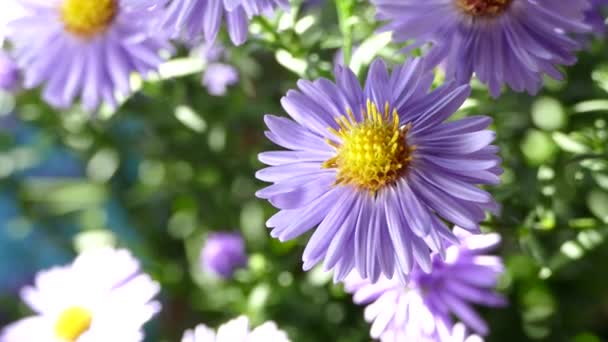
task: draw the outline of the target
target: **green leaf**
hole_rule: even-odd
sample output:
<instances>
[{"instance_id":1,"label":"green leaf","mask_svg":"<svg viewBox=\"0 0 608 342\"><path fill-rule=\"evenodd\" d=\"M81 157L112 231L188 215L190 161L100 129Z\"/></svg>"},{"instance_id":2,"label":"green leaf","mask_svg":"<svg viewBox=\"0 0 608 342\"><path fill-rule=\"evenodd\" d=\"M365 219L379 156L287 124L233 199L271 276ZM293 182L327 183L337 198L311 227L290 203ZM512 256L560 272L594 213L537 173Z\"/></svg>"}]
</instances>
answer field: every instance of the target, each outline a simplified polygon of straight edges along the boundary
<instances>
[{"instance_id":1,"label":"green leaf","mask_svg":"<svg viewBox=\"0 0 608 342\"><path fill-rule=\"evenodd\" d=\"M529 164L536 165L542 164L551 160L557 151L557 150L549 135L544 132L536 130L529 130L521 143L520 147Z\"/></svg>"},{"instance_id":2,"label":"green leaf","mask_svg":"<svg viewBox=\"0 0 608 342\"><path fill-rule=\"evenodd\" d=\"M608 100L591 100L587 101L584 101L579 103L574 106L574 112L577 113L584 113L600 111L608 111Z\"/></svg>"},{"instance_id":3,"label":"green leaf","mask_svg":"<svg viewBox=\"0 0 608 342\"><path fill-rule=\"evenodd\" d=\"M291 71L304 78L308 66L308 62L304 59L295 57L290 53L286 50L281 49L275 53L275 57L278 62L286 68Z\"/></svg>"},{"instance_id":4,"label":"green leaf","mask_svg":"<svg viewBox=\"0 0 608 342\"><path fill-rule=\"evenodd\" d=\"M390 32L386 32L379 34L375 34L361 43L354 53L351 60L350 67L356 75L357 74L358 76L364 66L369 65L379 52L381 50L387 46L391 41L391 36Z\"/></svg>"},{"instance_id":5,"label":"green leaf","mask_svg":"<svg viewBox=\"0 0 608 342\"><path fill-rule=\"evenodd\" d=\"M547 131L553 131L565 127L568 119L562 104L556 99L548 97L541 97L534 102L532 106L532 118L534 123L540 128Z\"/></svg>"},{"instance_id":6,"label":"green leaf","mask_svg":"<svg viewBox=\"0 0 608 342\"><path fill-rule=\"evenodd\" d=\"M590 211L597 217L605 223L608 223L608 193L604 191L600 190L592 190L589 194L587 198L587 204Z\"/></svg>"},{"instance_id":7,"label":"green leaf","mask_svg":"<svg viewBox=\"0 0 608 342\"><path fill-rule=\"evenodd\" d=\"M563 150L567 152L578 154L589 153L591 149L581 141L569 135L565 134L561 132L554 132L552 136L556 144Z\"/></svg>"}]
</instances>

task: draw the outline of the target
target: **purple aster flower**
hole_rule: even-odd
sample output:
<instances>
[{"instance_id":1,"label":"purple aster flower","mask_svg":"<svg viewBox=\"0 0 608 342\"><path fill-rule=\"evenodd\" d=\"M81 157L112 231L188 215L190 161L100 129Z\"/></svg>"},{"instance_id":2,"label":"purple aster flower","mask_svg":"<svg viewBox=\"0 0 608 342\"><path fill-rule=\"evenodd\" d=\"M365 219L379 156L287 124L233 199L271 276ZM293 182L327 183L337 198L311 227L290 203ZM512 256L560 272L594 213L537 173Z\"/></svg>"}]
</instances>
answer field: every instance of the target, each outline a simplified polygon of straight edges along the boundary
<instances>
[{"instance_id":1,"label":"purple aster flower","mask_svg":"<svg viewBox=\"0 0 608 342\"><path fill-rule=\"evenodd\" d=\"M288 10L289 0L172 0L164 17L164 26L174 39L181 37L187 40L193 40L202 35L209 44L214 42L220 29L223 18L225 17L228 34L235 45L242 45L247 39L249 22L252 17L263 14L268 15L278 6Z\"/></svg>"},{"instance_id":2,"label":"purple aster flower","mask_svg":"<svg viewBox=\"0 0 608 342\"><path fill-rule=\"evenodd\" d=\"M117 95L126 96L131 93L130 74L136 71L144 77L155 71L162 60L159 51L172 49L167 39L154 28L166 0L54 0L46 1L10 0L20 2L26 9L26 14L10 22L9 38L15 46L17 61L24 73L24 87L31 88L46 84L42 93L45 100L54 106L61 108L69 107L78 96L86 110L95 110L103 101L114 107L117 105Z\"/></svg>"},{"instance_id":3,"label":"purple aster flower","mask_svg":"<svg viewBox=\"0 0 608 342\"><path fill-rule=\"evenodd\" d=\"M9 91L13 91L17 89L19 85L19 71L16 64L12 58L4 52L0 50L0 90Z\"/></svg>"},{"instance_id":4,"label":"purple aster flower","mask_svg":"<svg viewBox=\"0 0 608 342\"><path fill-rule=\"evenodd\" d=\"M500 238L498 234L473 235L459 228L453 230L462 242L458 245L452 245L447 250L447 256L445 260L435 254L433 258L433 272L428 274L416 269L412 274L411 280L406 286L396 279L381 278L374 284L362 278L356 273L349 275L345 281L346 290L354 294L353 300L358 304L367 304L365 312L366 320L372 322L371 336L386 341L453 341L454 336L461 336L464 341L464 332L455 334L445 327L452 327L451 316L455 316L470 328L483 335L487 334L488 327L481 317L476 313L470 304L476 304L494 307L506 305L505 299L494 292L499 276L505 271L500 257L486 255L498 245Z\"/></svg>"},{"instance_id":5,"label":"purple aster flower","mask_svg":"<svg viewBox=\"0 0 608 342\"><path fill-rule=\"evenodd\" d=\"M378 19L389 21L385 29L393 32L393 39L400 42L412 40L414 48L430 42L431 46L428 56L430 66L445 62L447 76L468 84L473 74L488 87L492 96L498 97L504 84L519 92L526 91L533 95L541 88L543 73L555 79L563 79L557 65L570 65L576 62L574 52L583 46L567 34L588 32L589 28L584 22L584 11L589 8L588 0L438 0L430 1L408 0L371 0L377 7Z\"/></svg>"},{"instance_id":6,"label":"purple aster flower","mask_svg":"<svg viewBox=\"0 0 608 342\"><path fill-rule=\"evenodd\" d=\"M231 278L237 268L246 266L248 260L245 249L245 243L242 237L239 233L211 233L208 237L206 242L201 252L201 263L204 269L218 276L226 279Z\"/></svg>"},{"instance_id":7,"label":"purple aster flower","mask_svg":"<svg viewBox=\"0 0 608 342\"><path fill-rule=\"evenodd\" d=\"M288 342L290 341L286 333L278 329L274 322L267 322L251 331L249 319L243 316L230 321L219 327L217 333L203 324L199 325L193 330L186 331L181 342Z\"/></svg>"},{"instance_id":8,"label":"purple aster flower","mask_svg":"<svg viewBox=\"0 0 608 342\"><path fill-rule=\"evenodd\" d=\"M0 335L0 342L31 342L54 341L87 342L104 342L111 341L138 342L143 339L142 326L160 310L160 304L152 299L160 292L160 286L147 275L141 272L139 263L126 250L115 250L107 248L83 253L71 264L41 272L36 276L35 286L23 288L21 296L24 302L34 311L34 315L9 325Z\"/></svg>"},{"instance_id":9,"label":"purple aster flower","mask_svg":"<svg viewBox=\"0 0 608 342\"><path fill-rule=\"evenodd\" d=\"M269 129L265 134L272 142L289 150L260 153L259 159L270 167L258 171L257 178L274 184L257 192L257 196L268 200L281 211L268 220L267 224L272 230L271 235L282 241L290 240L317 226L303 254L304 269L308 270L324 259L326 270L335 269L335 280L339 281L355 269L365 278L378 279L381 273L390 278L396 272L403 282L415 263L429 273L431 269L430 249L443 254L445 240L457 241L441 218L478 233L478 223L484 219L484 209L495 210L497 206L490 194L475 185L499 183L500 159L496 155L498 148L491 145L496 134L486 129L491 123L490 117L478 116L444 123L462 104L470 94L470 86L450 83L429 92L434 76L419 58L394 68L390 76L382 60L372 62L364 90L351 70L336 66L336 84L326 79L298 82L299 90L290 90L282 100L283 107L293 120L268 114L264 119Z\"/></svg>"},{"instance_id":10,"label":"purple aster flower","mask_svg":"<svg viewBox=\"0 0 608 342\"><path fill-rule=\"evenodd\" d=\"M586 20L587 24L591 26L592 30L596 35L603 36L606 30L605 16L602 14L602 10L608 6L608 0L591 0L591 8L585 12Z\"/></svg>"}]
</instances>

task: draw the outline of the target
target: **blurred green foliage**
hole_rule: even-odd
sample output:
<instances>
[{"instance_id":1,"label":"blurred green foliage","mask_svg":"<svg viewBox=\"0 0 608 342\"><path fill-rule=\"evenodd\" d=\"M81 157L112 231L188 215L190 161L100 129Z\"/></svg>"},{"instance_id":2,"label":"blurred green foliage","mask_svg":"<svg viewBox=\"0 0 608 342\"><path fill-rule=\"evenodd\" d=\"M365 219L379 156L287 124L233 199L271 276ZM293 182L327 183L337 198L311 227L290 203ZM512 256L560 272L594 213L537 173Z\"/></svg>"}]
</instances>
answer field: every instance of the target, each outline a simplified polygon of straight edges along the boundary
<instances>
[{"instance_id":1,"label":"blurred green foliage","mask_svg":"<svg viewBox=\"0 0 608 342\"><path fill-rule=\"evenodd\" d=\"M278 100L300 78L330 77L334 56L344 41L341 31L351 33L354 44L351 67L361 75L375 55L396 63L404 59L386 35L377 35L372 7L359 1L339 26L335 9L330 2L322 6L296 10L273 19L257 19L251 28L256 36L240 49L230 48L230 62L239 69L241 80L225 97L212 97L200 86L200 73L205 67L198 57L184 54L164 65L159 78L143 83L136 78L132 81L142 89L113 114L105 110L92 118L76 109L59 113L45 105L36 91L22 93L15 99L3 93L0 107L4 127L0 135L0 192L12 200L15 210L0 215L0 240L24 247L23 258L9 258L0 264L6 270L20 270L24 264L49 267L49 262L31 263L46 244L60 251L53 261L64 261L80 249L92 244L116 244L129 248L144 261L145 269L162 283L163 312L150 326L149 341L178 341L183 330L201 322L214 326L243 312L258 323L271 318L288 331L294 342L325 341L347 342L368 340L369 326L363 321L363 309L352 304L351 298L322 271L302 272L300 258L306 238L283 244L269 238L264 222L275 210L253 195L262 185L253 175L261 166L255 155L273 147L264 139L263 113L283 114ZM500 232L504 237L501 252L508 267L499 289L510 297L510 308L483 311L493 329L488 341L515 341L536 340L590 342L608 340L608 277L604 263L608 256L608 120L608 42L594 40L575 66L567 69L567 82L547 81L547 87L536 97L508 92L498 100L491 99L484 88L475 83L473 96L457 115L488 114L493 117L505 170L502 186L489 189L502 205L502 215L487 218L484 229ZM246 239L250 258L249 268L238 271L233 281L220 281L202 273L198 262L200 248L210 230L241 230ZM32 278L35 267L29 267L31 273L0 290L0 326L17 319L28 312L13 293ZM58 149L75 165L66 171L66 162L48 161ZM41 240L26 240L31 234L42 234Z\"/></svg>"}]
</instances>

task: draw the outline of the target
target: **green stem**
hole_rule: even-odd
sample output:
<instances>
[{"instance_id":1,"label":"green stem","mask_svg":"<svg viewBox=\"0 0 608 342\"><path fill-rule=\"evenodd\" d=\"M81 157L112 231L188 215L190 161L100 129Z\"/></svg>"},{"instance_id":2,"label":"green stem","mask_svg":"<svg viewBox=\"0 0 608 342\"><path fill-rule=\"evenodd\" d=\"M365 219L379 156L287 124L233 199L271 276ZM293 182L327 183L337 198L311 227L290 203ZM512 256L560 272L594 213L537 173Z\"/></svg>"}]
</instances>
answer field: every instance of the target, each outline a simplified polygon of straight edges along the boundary
<instances>
[{"instance_id":1,"label":"green stem","mask_svg":"<svg viewBox=\"0 0 608 342\"><path fill-rule=\"evenodd\" d=\"M274 43L281 43L281 38L274 26L268 19L263 16L258 16L254 18L254 21L258 23L262 28L264 32L271 35Z\"/></svg>"},{"instance_id":2,"label":"green stem","mask_svg":"<svg viewBox=\"0 0 608 342\"><path fill-rule=\"evenodd\" d=\"M290 41L277 32L275 25L266 18L262 16L256 16L253 20L261 26L262 32L269 36L268 37L264 37L261 41L269 47L273 49L282 49L287 51L293 55L297 54L300 49L298 45Z\"/></svg>"},{"instance_id":3,"label":"green stem","mask_svg":"<svg viewBox=\"0 0 608 342\"><path fill-rule=\"evenodd\" d=\"M354 0L336 0L336 6L338 15L340 30L342 34L343 38L343 47L344 65L348 67L350 63L352 56L353 39L352 34L352 25L350 25L349 21L352 16L354 7Z\"/></svg>"}]
</instances>

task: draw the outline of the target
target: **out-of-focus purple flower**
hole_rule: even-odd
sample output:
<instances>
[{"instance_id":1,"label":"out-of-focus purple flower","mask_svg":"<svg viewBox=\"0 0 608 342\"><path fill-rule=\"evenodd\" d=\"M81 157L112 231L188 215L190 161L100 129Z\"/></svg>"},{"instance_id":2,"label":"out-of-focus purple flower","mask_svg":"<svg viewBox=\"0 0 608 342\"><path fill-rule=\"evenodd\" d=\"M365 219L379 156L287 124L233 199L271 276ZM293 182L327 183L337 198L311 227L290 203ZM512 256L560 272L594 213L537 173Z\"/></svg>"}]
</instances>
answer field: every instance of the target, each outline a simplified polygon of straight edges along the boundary
<instances>
[{"instance_id":1,"label":"out-of-focus purple flower","mask_svg":"<svg viewBox=\"0 0 608 342\"><path fill-rule=\"evenodd\" d=\"M452 314L468 327L483 335L487 334L489 329L484 321L473 309L472 304L498 307L506 304L506 299L494 292L498 279L505 269L500 257L486 255L498 245L500 238L497 234L473 235L459 228L455 228L454 232L459 238L462 244L450 246L447 250L447 255L444 261L438 254L433 257L433 270L430 275L415 268L408 285L403 285L399 280L382 277L377 283L372 283L355 273L349 275L345 281L346 290L354 294L353 301L359 304L367 304L365 311L365 318L372 323L371 336L386 341L453 341L447 337L453 337L445 327L453 327Z\"/></svg>"},{"instance_id":2,"label":"out-of-focus purple flower","mask_svg":"<svg viewBox=\"0 0 608 342\"><path fill-rule=\"evenodd\" d=\"M245 248L245 243L242 237L239 233L228 233L224 232L220 233L210 233L201 252L201 262L204 269L222 278L227 279L232 277L236 269L246 266L248 260Z\"/></svg>"},{"instance_id":3,"label":"out-of-focus purple flower","mask_svg":"<svg viewBox=\"0 0 608 342\"><path fill-rule=\"evenodd\" d=\"M588 0L435 0L431 1L409 0L371 0L376 6L379 19L388 21L385 29L393 32L393 39L400 42L415 41L408 49L431 44L427 57L431 66L445 62L447 77L456 79L459 83L468 83L474 73L482 83L488 85L492 97L498 97L504 84L516 91L534 94L542 87L544 74L561 81L562 77L557 65L573 65L576 61L575 51L582 48L581 44L568 34L587 33L591 28L584 22L584 14L590 5Z\"/></svg>"},{"instance_id":4,"label":"out-of-focus purple flower","mask_svg":"<svg viewBox=\"0 0 608 342\"><path fill-rule=\"evenodd\" d=\"M606 31L606 26L605 17L602 12L602 11L608 7L608 0L591 0L592 7L585 12L586 21L592 28L593 33L599 36L603 36Z\"/></svg>"},{"instance_id":5,"label":"out-of-focus purple flower","mask_svg":"<svg viewBox=\"0 0 608 342\"><path fill-rule=\"evenodd\" d=\"M22 290L22 299L36 314L6 327L0 336L0 342L53 341L88 342L93 341L113 341L138 342L143 339L142 326L160 310L160 304L152 299L160 292L160 286L147 275L141 272L139 262L132 257L130 253L124 250L114 250L109 248L82 253L71 265L53 268L39 273L36 278L35 285Z\"/></svg>"},{"instance_id":6,"label":"out-of-focus purple flower","mask_svg":"<svg viewBox=\"0 0 608 342\"><path fill-rule=\"evenodd\" d=\"M274 322L267 322L251 330L249 320L243 316L230 321L220 326L217 333L203 324L197 326L195 329L186 331L181 342L288 342L290 341L286 333L280 330Z\"/></svg>"},{"instance_id":7,"label":"out-of-focus purple flower","mask_svg":"<svg viewBox=\"0 0 608 342\"><path fill-rule=\"evenodd\" d=\"M216 96L222 96L226 94L228 87L237 83L239 79L239 72L233 65L221 62L228 58L225 48L221 45L217 43L212 44L205 44L202 48L202 52L206 65L204 72L203 71L202 83L207 89L210 94Z\"/></svg>"},{"instance_id":8,"label":"out-of-focus purple flower","mask_svg":"<svg viewBox=\"0 0 608 342\"><path fill-rule=\"evenodd\" d=\"M229 86L238 83L239 77L238 70L234 67L230 65L221 63L208 64L204 73L202 82L210 94L216 96L222 96L226 94L227 88Z\"/></svg>"},{"instance_id":9,"label":"out-of-focus purple flower","mask_svg":"<svg viewBox=\"0 0 608 342\"><path fill-rule=\"evenodd\" d=\"M220 29L221 23L225 18L228 33L234 45L240 45L247 40L249 21L256 15L270 15L278 5L285 9L289 9L289 0L172 0L164 17L164 28L175 38L182 38L191 41L201 36L210 44L214 42Z\"/></svg>"},{"instance_id":10,"label":"out-of-focus purple flower","mask_svg":"<svg viewBox=\"0 0 608 342\"><path fill-rule=\"evenodd\" d=\"M8 91L12 91L16 90L19 86L19 71L17 66L15 62L9 55L2 51L0 51L0 90Z\"/></svg>"},{"instance_id":11,"label":"out-of-focus purple flower","mask_svg":"<svg viewBox=\"0 0 608 342\"><path fill-rule=\"evenodd\" d=\"M265 121L269 129L265 134L271 141L288 150L261 153L258 158L269 167L257 172L257 179L274 183L255 193L281 210L266 222L272 229L271 235L283 241L293 239L317 226L303 254L304 269L308 270L323 260L326 270L334 269L335 281L343 280L354 268L362 277L377 280L381 274L391 278L395 273L404 282L415 264L429 273L431 269L431 251L445 252L445 240L458 241L439 216L471 231L479 233L479 222L485 218L484 210L498 210L497 205L489 193L478 188L476 184L497 184L501 171L497 147L491 145L496 135L487 129L491 122L490 117L476 116L454 121L445 122L470 95L470 86L448 83L430 92L434 76L419 58L396 67L390 75L386 66L379 58L371 64L364 90L353 72L340 66L336 67L336 84L324 78L313 81L299 80L299 90L290 90L282 100L283 107L293 120L267 114Z\"/></svg>"},{"instance_id":12,"label":"out-of-focus purple flower","mask_svg":"<svg viewBox=\"0 0 608 342\"><path fill-rule=\"evenodd\" d=\"M32 88L44 84L43 96L45 100L55 107L63 108L68 107L79 97L85 110L95 110L103 101L114 107L118 104L116 95L126 96L131 93L130 76L134 71L145 77L155 71L163 60L158 52L171 49L168 39L157 29L158 19L164 9L166 0L67 0L33 1L5 0L9 2L20 2L26 9L25 13L9 23L8 39L13 43L17 61L24 75L24 88Z\"/></svg>"}]
</instances>

